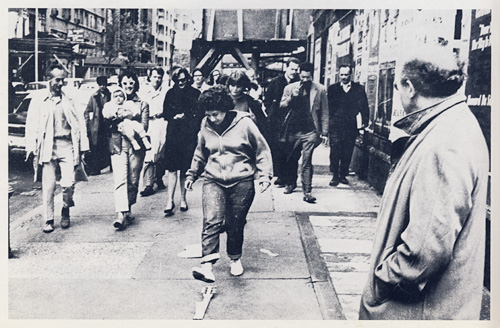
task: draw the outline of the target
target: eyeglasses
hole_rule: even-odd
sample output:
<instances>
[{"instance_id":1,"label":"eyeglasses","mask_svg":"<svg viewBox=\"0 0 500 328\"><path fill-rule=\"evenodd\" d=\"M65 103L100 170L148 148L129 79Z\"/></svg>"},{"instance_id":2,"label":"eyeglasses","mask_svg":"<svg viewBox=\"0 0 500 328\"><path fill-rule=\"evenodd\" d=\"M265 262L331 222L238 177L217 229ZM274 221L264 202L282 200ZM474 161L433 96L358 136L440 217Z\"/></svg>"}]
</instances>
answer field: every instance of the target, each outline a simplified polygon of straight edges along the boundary
<instances>
[{"instance_id":1,"label":"eyeglasses","mask_svg":"<svg viewBox=\"0 0 500 328\"><path fill-rule=\"evenodd\" d=\"M177 80L179 81L177 82L186 82L187 80L187 78L182 78Z\"/></svg>"},{"instance_id":2,"label":"eyeglasses","mask_svg":"<svg viewBox=\"0 0 500 328\"><path fill-rule=\"evenodd\" d=\"M201 74L196 74L192 76L196 77L203 77L203 75Z\"/></svg>"},{"instance_id":3,"label":"eyeglasses","mask_svg":"<svg viewBox=\"0 0 500 328\"><path fill-rule=\"evenodd\" d=\"M121 84L125 86L129 85L131 86L135 85L135 81L132 81L128 82L121 82Z\"/></svg>"}]
</instances>

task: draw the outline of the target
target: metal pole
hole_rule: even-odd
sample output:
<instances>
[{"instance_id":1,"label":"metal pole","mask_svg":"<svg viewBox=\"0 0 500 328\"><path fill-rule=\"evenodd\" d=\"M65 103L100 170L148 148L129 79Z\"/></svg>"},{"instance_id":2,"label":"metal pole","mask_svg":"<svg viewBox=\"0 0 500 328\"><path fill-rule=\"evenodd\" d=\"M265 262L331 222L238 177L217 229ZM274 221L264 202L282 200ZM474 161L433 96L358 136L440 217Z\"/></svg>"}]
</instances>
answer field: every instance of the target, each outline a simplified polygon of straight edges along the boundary
<instances>
[{"instance_id":1,"label":"metal pole","mask_svg":"<svg viewBox=\"0 0 500 328\"><path fill-rule=\"evenodd\" d=\"M38 82L39 80L38 71L39 73L38 60L38 18L39 20L38 13L38 8L35 8L35 82Z\"/></svg>"}]
</instances>

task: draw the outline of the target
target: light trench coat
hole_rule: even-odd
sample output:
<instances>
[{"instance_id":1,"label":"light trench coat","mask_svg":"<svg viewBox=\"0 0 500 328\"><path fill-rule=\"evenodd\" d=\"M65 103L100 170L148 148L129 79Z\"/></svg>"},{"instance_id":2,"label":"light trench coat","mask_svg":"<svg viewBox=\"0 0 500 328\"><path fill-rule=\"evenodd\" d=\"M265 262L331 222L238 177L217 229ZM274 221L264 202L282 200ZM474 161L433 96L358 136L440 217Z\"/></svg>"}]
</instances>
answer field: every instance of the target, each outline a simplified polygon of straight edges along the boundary
<instances>
[{"instance_id":1,"label":"light trench coat","mask_svg":"<svg viewBox=\"0 0 500 328\"><path fill-rule=\"evenodd\" d=\"M156 163L162 155L163 150L166 140L167 128L168 122L162 117L163 111L163 105L166 93L168 91L168 87L161 85L157 91L152 86L148 86L145 91L141 92L141 98L145 100L149 105L149 114L150 116L147 134L150 138L151 150L146 151L146 153L144 161Z\"/></svg>"},{"instance_id":2,"label":"light trench coat","mask_svg":"<svg viewBox=\"0 0 500 328\"><path fill-rule=\"evenodd\" d=\"M27 156L31 153L35 154L34 165L34 180L37 181L38 171L38 165L42 165L42 163L50 160L51 152L54 140L54 136L49 134L52 129L47 129L48 120L50 115L51 97L50 90L46 92L43 92L34 97L31 102L28 111L25 130L26 152ZM89 150L89 141L87 135L86 125L83 112L77 110L72 100L62 92L61 100L63 111L71 130L71 137L73 148L73 161L75 167L80 165L80 157L82 152Z\"/></svg>"},{"instance_id":3,"label":"light trench coat","mask_svg":"<svg viewBox=\"0 0 500 328\"><path fill-rule=\"evenodd\" d=\"M396 122L395 126L404 130L410 136L400 159L394 166L386 185L378 217L378 226L375 237L368 280L361 300L360 319L420 320L425 319L479 319L483 286L485 243L486 200L489 165L488 152L484 137L476 119L467 106L464 97L454 96L428 109L413 113Z\"/></svg>"}]
</instances>

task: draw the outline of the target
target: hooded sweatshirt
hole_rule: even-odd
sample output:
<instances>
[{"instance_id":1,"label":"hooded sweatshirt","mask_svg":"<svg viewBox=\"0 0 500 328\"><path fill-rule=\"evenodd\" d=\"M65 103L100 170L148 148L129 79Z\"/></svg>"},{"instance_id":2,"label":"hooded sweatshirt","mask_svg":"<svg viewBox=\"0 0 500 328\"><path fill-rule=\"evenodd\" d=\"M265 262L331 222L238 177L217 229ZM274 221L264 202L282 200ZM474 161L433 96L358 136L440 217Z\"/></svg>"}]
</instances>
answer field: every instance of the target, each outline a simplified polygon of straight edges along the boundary
<instances>
[{"instance_id":1,"label":"hooded sweatshirt","mask_svg":"<svg viewBox=\"0 0 500 328\"><path fill-rule=\"evenodd\" d=\"M206 117L202 121L200 131L198 135L198 143L192 161L190 170L187 173L187 178L194 181L201 175L206 179L212 180L225 187L230 187L235 185L242 180L255 177L260 180L269 181L272 177L273 172L271 154L269 146L248 113L236 112L235 116L228 128L221 133L217 133Z\"/></svg>"}]
</instances>

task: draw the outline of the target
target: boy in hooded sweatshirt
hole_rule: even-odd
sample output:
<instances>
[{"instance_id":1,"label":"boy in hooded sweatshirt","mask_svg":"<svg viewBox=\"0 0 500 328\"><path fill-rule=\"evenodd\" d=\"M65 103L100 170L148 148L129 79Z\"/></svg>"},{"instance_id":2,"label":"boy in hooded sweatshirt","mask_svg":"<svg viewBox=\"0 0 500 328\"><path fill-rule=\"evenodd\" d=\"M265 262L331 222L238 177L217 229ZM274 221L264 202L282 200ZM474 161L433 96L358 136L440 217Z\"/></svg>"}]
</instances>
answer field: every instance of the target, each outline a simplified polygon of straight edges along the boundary
<instances>
[{"instance_id":1,"label":"boy in hooded sweatshirt","mask_svg":"<svg viewBox=\"0 0 500 328\"><path fill-rule=\"evenodd\" d=\"M241 263L244 229L246 222L246 217L255 195L254 184L255 179L259 180L260 191L264 192L269 186L273 174L271 153L268 145L258 128L248 113L230 110L234 107L232 100L223 87L215 87L203 92L199 99L200 110L204 110L206 116L202 121L196 149L192 160L191 167L187 172L186 189L191 190L194 182L201 174L204 178L202 195L203 211L202 252L201 267L192 268L193 278L208 282L214 282L215 278L212 269L213 264L220 258L219 251L219 234L225 231L227 235L227 252L230 259L230 272L234 277L243 274L243 268Z\"/></svg>"}]
</instances>

